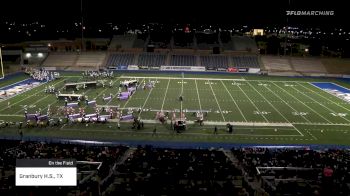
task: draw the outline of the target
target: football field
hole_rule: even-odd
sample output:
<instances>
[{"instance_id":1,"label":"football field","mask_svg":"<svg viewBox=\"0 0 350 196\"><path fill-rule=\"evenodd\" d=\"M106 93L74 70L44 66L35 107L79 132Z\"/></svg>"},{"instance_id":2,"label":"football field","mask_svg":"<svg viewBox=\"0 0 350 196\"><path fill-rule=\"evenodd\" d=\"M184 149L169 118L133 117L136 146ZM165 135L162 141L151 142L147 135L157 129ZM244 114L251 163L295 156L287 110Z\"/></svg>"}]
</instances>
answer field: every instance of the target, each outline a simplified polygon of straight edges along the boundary
<instances>
[{"instance_id":1,"label":"football field","mask_svg":"<svg viewBox=\"0 0 350 196\"><path fill-rule=\"evenodd\" d=\"M100 86L84 90L80 89L77 93L84 94L90 99L96 99L97 105L106 107L115 106L120 108L126 113L129 109L141 111L137 114L146 124L144 129L132 131L130 123L122 123L122 128L117 131L115 119L106 124L92 124L88 126L81 124L64 125L58 128L31 128L25 131L31 136L40 136L89 139L145 140L178 141L191 141L274 144L317 144L350 145L350 104L338 97L315 86L312 82L334 82L334 80L253 76L202 75L158 74L125 73L118 75L112 79L105 79L105 87ZM25 108L30 114L39 111L45 111L50 107L53 119L63 115L64 101L58 101L54 94L43 93L46 85L54 85L56 89L64 92L64 81L84 81L83 77L79 73L65 75L63 79L53 81L11 98L0 102L0 121L23 121L24 112ZM180 114L180 110L185 113L187 120L187 130L180 134L174 134L171 130L169 124L161 125L155 118L158 111ZM136 79L141 83L155 81L155 87L150 89L138 89L127 101L121 101L116 98L120 81L127 79ZM195 111L202 111L206 113L203 127L196 123ZM234 133L227 133L225 126L228 122L234 126ZM93 113L95 109L85 105L80 106L88 113ZM10 134L13 128L1 129L1 134ZM105 102L102 98L110 94L114 97L110 100ZM220 129L217 135L213 134L214 125ZM158 131L155 136L152 131L156 125ZM179 101L179 95L183 95L183 101ZM112 83L112 88L107 84Z\"/></svg>"}]
</instances>

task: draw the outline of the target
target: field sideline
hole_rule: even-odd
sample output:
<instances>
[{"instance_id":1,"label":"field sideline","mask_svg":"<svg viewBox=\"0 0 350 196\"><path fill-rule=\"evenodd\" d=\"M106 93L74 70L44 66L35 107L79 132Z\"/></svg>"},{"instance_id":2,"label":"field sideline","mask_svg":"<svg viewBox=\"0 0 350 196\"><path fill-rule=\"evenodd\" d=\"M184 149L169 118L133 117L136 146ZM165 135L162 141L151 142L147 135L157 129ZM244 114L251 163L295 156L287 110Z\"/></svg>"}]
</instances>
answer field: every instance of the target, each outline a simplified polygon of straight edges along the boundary
<instances>
[{"instance_id":1,"label":"field sideline","mask_svg":"<svg viewBox=\"0 0 350 196\"><path fill-rule=\"evenodd\" d=\"M311 78L299 78L229 75L195 75L185 74L183 79L180 74L157 74L123 73L112 79L113 87L87 89L84 93L90 98L96 98L97 105L116 106L123 108L142 108L139 117L146 122L145 128L141 130L131 130L131 125L123 122L120 130L116 130L116 123L112 122L107 124L92 124L87 127L79 124L67 125L57 128L33 128L29 130L25 130L26 136L51 137L83 139L122 140L190 141L211 142L278 144L317 144L350 145L348 137L350 133L350 104L314 86L309 82L336 82L345 87L349 85L334 80ZM64 101L57 101L55 95L43 93L46 84L4 101L0 101L0 121L23 121L24 105L28 108L28 113L33 113L38 110L46 111L49 104L54 113L54 118L59 116L59 109L64 105ZM115 96L118 91L117 84L127 78L137 78L140 82L156 81L156 87L149 90L138 90L128 101L120 101L115 98L108 102L102 101L102 96L111 94ZM188 128L184 133L174 134L171 130L169 124L163 125L159 124L154 120L156 112L162 110L167 111L182 110L186 112L186 116L188 120ZM57 80L49 83L64 92L64 80L75 81L83 80L80 73L65 74L64 79ZM196 118L192 113L197 110L208 111L208 115L205 118L204 126L192 123ZM5 136L16 135L17 128L0 128L0 134ZM234 124L234 133L229 135L224 127L226 123ZM93 108L83 106L88 114L94 112ZM218 135L213 135L213 126L219 127ZM177 97L183 93L184 101L180 102ZM153 136L152 129L157 126L157 134ZM106 79L106 87L110 80Z\"/></svg>"}]
</instances>

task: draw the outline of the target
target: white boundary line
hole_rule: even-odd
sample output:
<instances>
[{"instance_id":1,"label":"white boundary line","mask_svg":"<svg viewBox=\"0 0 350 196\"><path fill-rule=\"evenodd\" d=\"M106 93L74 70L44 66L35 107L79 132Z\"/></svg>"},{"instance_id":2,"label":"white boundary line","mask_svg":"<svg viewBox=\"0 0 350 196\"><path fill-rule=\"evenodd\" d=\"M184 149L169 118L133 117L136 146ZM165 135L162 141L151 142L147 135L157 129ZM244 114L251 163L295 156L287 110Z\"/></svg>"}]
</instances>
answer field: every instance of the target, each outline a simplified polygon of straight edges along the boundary
<instances>
[{"instance_id":1,"label":"white boundary line","mask_svg":"<svg viewBox=\"0 0 350 196\"><path fill-rule=\"evenodd\" d=\"M197 80L193 80L195 81L197 96L198 96L199 108L200 106L200 111L202 111L202 106L200 100L199 92L198 89Z\"/></svg>"},{"instance_id":2,"label":"white boundary line","mask_svg":"<svg viewBox=\"0 0 350 196\"><path fill-rule=\"evenodd\" d=\"M316 111L308 106L308 105L304 103L297 98L293 95L281 87L274 83L270 81L270 83L274 84L276 86L281 89L292 97L297 100L312 111L319 116L325 120L329 123L333 123L332 122L328 120L328 119L324 117Z\"/></svg>"},{"instance_id":3,"label":"white boundary line","mask_svg":"<svg viewBox=\"0 0 350 196\"><path fill-rule=\"evenodd\" d=\"M226 86L223 82L224 81L221 81L222 85L223 85L227 92L230 96L232 100L238 109L240 113L246 122L248 122L246 118L242 112L238 105L234 99L232 95L228 90Z\"/></svg>"},{"instance_id":4,"label":"white boundary line","mask_svg":"<svg viewBox=\"0 0 350 196\"><path fill-rule=\"evenodd\" d=\"M216 96L214 91L213 90L212 85L211 87L211 82L208 80L209 85L213 94L217 104L219 108L221 114L224 121L226 121L221 109L220 105L219 104Z\"/></svg>"},{"instance_id":5,"label":"white boundary line","mask_svg":"<svg viewBox=\"0 0 350 196\"><path fill-rule=\"evenodd\" d=\"M268 80L250 80L234 78L206 78L202 77L204 78L182 78L185 80L212 80L216 81L220 80L227 81L258 81L265 82ZM139 77L131 76L124 76L121 78L146 78L163 79L181 79L181 77L145 77L137 76ZM308 83L310 82L302 81L294 81L296 80L284 81L277 80L273 82L297 82L304 83Z\"/></svg>"},{"instance_id":6,"label":"white boundary line","mask_svg":"<svg viewBox=\"0 0 350 196\"><path fill-rule=\"evenodd\" d=\"M294 129L302 136L304 136L304 134L298 129L293 125Z\"/></svg>"},{"instance_id":7,"label":"white boundary line","mask_svg":"<svg viewBox=\"0 0 350 196\"><path fill-rule=\"evenodd\" d=\"M164 105L167 93L169 87L170 81L170 80L169 78L166 89L164 96L163 103L162 101L161 112L163 109Z\"/></svg>"},{"instance_id":8,"label":"white boundary line","mask_svg":"<svg viewBox=\"0 0 350 196\"><path fill-rule=\"evenodd\" d=\"M277 97L284 103L289 107L296 112L298 111L296 110L284 100L278 95L276 93L266 86L263 86L271 92ZM305 117L306 116L300 116L303 118L308 122L310 123L312 122Z\"/></svg>"},{"instance_id":9,"label":"white boundary line","mask_svg":"<svg viewBox=\"0 0 350 196\"><path fill-rule=\"evenodd\" d=\"M349 103L347 102L346 102L338 97L319 87L311 83L309 84L317 88L318 89L322 90L321 91L333 96L334 97L335 97L346 103ZM328 101L330 101L335 104L343 108L348 111L350 111L350 109L347 108L337 103L318 93L315 93L318 95L322 97ZM297 84L300 86L314 93L316 92L311 89L303 85Z\"/></svg>"},{"instance_id":10,"label":"white boundary line","mask_svg":"<svg viewBox=\"0 0 350 196\"><path fill-rule=\"evenodd\" d=\"M298 92L300 92L302 94L315 102L317 102L317 103L325 108L330 111L334 113L337 113L335 111L331 109L319 102L318 102L314 99L308 95L307 95L304 93L300 91L296 88L292 86L292 88ZM340 117L347 121L348 122L350 122L350 120L346 119L345 117L339 116Z\"/></svg>"},{"instance_id":11,"label":"white boundary line","mask_svg":"<svg viewBox=\"0 0 350 196\"><path fill-rule=\"evenodd\" d=\"M123 106L124 109L126 106L129 102L134 96L135 95L132 96L127 100ZM138 88L145 79L144 77L143 79L138 86ZM109 103L110 102L106 103L109 104ZM136 93L136 92L135 91L135 93ZM120 109L120 108L119 107L119 109Z\"/></svg>"},{"instance_id":12,"label":"white boundary line","mask_svg":"<svg viewBox=\"0 0 350 196\"><path fill-rule=\"evenodd\" d=\"M181 82L182 80L181 85L181 91L180 95L183 96L183 82L184 84L183 80L183 76L182 78ZM183 109L183 101L180 101L180 113L182 113Z\"/></svg>"},{"instance_id":13,"label":"white boundary line","mask_svg":"<svg viewBox=\"0 0 350 196\"><path fill-rule=\"evenodd\" d=\"M249 86L255 90L264 100L266 100L269 105L272 106L272 107L276 112L280 114L280 116L282 116L288 123L292 123L282 114L281 113L280 111L276 109L274 105L270 103L271 102L264 97L266 96L264 96L257 90L256 89L253 85L248 82L246 82Z\"/></svg>"},{"instance_id":14,"label":"white boundary line","mask_svg":"<svg viewBox=\"0 0 350 196\"><path fill-rule=\"evenodd\" d=\"M24 117L24 115L8 114L0 114L1 117Z\"/></svg>"},{"instance_id":15,"label":"white boundary line","mask_svg":"<svg viewBox=\"0 0 350 196\"><path fill-rule=\"evenodd\" d=\"M19 103L32 97L36 95L38 93L33 93L33 94L27 97L25 97L22 99L10 105L11 107L17 104L18 103ZM25 92L29 92L43 85L44 84L49 84L47 83L43 83L40 85L36 86L36 87L31 89ZM53 84L54 85L56 85L64 81L65 80L62 80L58 82ZM6 107L2 109L0 111L1 112L3 111L8 108Z\"/></svg>"},{"instance_id":16,"label":"white boundary line","mask_svg":"<svg viewBox=\"0 0 350 196\"><path fill-rule=\"evenodd\" d=\"M154 88L152 88L149 93L144 103L138 116L140 118L144 108L149 98L149 97L152 92ZM156 81L158 81L157 78Z\"/></svg>"},{"instance_id":17,"label":"white boundary line","mask_svg":"<svg viewBox=\"0 0 350 196\"><path fill-rule=\"evenodd\" d=\"M14 85L18 83L20 83L26 80L33 79L31 78L26 78L26 79L19 81L15 83L11 84L1 87L0 86L0 90L3 90L3 88L6 88L10 86Z\"/></svg>"},{"instance_id":18,"label":"white boundary line","mask_svg":"<svg viewBox=\"0 0 350 196\"><path fill-rule=\"evenodd\" d=\"M242 89L238 84L237 86L243 93L248 99L257 110L260 114L261 112L260 111L256 105L254 103L249 97ZM265 120L265 121L269 123L269 122L265 116L264 114L261 114L262 116Z\"/></svg>"},{"instance_id":19,"label":"white boundary line","mask_svg":"<svg viewBox=\"0 0 350 196\"><path fill-rule=\"evenodd\" d=\"M232 136L232 137L237 136L243 136L260 137L300 137L300 135L268 135L250 134L236 134L234 133L230 134L224 133L220 133L214 136ZM184 132L179 135L189 135L208 136L213 136L215 135L212 133L192 133ZM171 136L174 135L168 132L157 132L158 135L162 134L163 135L167 135ZM99 132L109 132L109 133L113 130L101 129L95 129ZM115 133L135 133L135 131L118 131ZM137 134L155 134L152 132L146 131L144 132L137 132ZM72 130L72 131L76 131L76 129L67 128L63 130L69 131Z\"/></svg>"}]
</instances>

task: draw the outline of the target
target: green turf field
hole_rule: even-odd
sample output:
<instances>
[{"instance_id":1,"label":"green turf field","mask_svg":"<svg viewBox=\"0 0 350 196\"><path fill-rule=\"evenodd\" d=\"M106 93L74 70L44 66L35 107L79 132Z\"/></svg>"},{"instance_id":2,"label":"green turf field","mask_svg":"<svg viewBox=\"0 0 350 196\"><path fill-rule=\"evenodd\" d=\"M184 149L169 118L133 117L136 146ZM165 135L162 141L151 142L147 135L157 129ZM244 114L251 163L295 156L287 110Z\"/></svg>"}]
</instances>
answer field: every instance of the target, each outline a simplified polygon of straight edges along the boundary
<instances>
[{"instance_id":1,"label":"green turf field","mask_svg":"<svg viewBox=\"0 0 350 196\"><path fill-rule=\"evenodd\" d=\"M118 75L112 79L113 87L109 88L110 79L106 79L106 88L100 86L95 89L80 90L75 93L84 93L90 99L96 98L97 105L114 106L120 106L126 112L128 108L141 108L141 112L137 115L146 123L144 130L131 130L131 123L122 123L120 131L116 129L116 122L104 124L91 124L87 127L83 124L65 125L59 128L33 128L26 130L26 134L34 136L43 136L66 137L86 139L151 140L224 142L245 143L284 144L323 144L350 145L350 104L310 84L311 81L336 82L333 80L321 79L230 75L193 75L185 74L183 78L181 74L153 74L126 73ZM57 101L55 95L43 93L46 83L32 90L7 100L0 102L0 120L5 121L23 121L24 107L31 113L39 110L46 111L49 104L54 117L63 116L61 111L64 101ZM156 81L155 88L148 90L138 90L128 101L120 101L115 98L106 102L102 100L102 95L117 95L119 82L129 78L136 78L141 82ZM162 125L155 120L156 112L161 110L166 111L185 111L188 124L187 130L179 135L172 132L169 124ZM64 92L64 80L71 81L83 81L81 74L65 74L64 78L49 83ZM192 113L197 110L208 111L203 127L193 122L196 118ZM16 133L17 129L13 128L0 129L0 133L4 135ZM234 125L234 133L230 134L226 132L225 126L228 122ZM86 113L93 113L95 109L84 106ZM213 135L213 126L219 127L218 135ZM153 136L152 131L155 126L157 127L157 135ZM183 103L177 99L181 93L184 98ZM345 87L350 86L337 82Z\"/></svg>"}]
</instances>

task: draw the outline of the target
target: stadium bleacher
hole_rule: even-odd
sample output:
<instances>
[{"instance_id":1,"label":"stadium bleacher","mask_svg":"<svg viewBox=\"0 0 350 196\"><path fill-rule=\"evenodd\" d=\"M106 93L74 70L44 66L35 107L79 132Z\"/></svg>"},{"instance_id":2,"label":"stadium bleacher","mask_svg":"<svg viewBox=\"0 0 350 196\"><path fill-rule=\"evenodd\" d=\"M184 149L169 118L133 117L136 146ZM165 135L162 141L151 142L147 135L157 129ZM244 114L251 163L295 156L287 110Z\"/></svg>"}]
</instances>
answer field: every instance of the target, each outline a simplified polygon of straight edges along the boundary
<instances>
[{"instance_id":1,"label":"stadium bleacher","mask_svg":"<svg viewBox=\"0 0 350 196\"><path fill-rule=\"evenodd\" d=\"M274 56L262 56L261 58L266 70L269 70L274 71L272 70L279 71L292 71L292 68L288 59Z\"/></svg>"},{"instance_id":2,"label":"stadium bleacher","mask_svg":"<svg viewBox=\"0 0 350 196\"><path fill-rule=\"evenodd\" d=\"M257 56L232 56L232 61L235 67L240 68L260 68L260 64Z\"/></svg>"},{"instance_id":3,"label":"stadium bleacher","mask_svg":"<svg viewBox=\"0 0 350 196\"><path fill-rule=\"evenodd\" d=\"M134 57L135 55L131 53L111 53L108 58L106 64L107 67L112 67L125 66L132 65L134 61Z\"/></svg>"},{"instance_id":4,"label":"stadium bleacher","mask_svg":"<svg viewBox=\"0 0 350 196\"><path fill-rule=\"evenodd\" d=\"M253 178L257 177L260 181L260 183L267 193L271 195L349 195L350 191L350 187L348 183L350 179L348 164L349 151L336 149L332 150L322 150L298 149L279 149L257 148L235 148L231 150L249 176Z\"/></svg>"},{"instance_id":5,"label":"stadium bleacher","mask_svg":"<svg viewBox=\"0 0 350 196\"><path fill-rule=\"evenodd\" d=\"M166 54L148 53L143 53L138 56L138 65L143 66L160 66L165 65L166 61L167 54L166 56Z\"/></svg>"},{"instance_id":6,"label":"stadium bleacher","mask_svg":"<svg viewBox=\"0 0 350 196\"><path fill-rule=\"evenodd\" d=\"M52 53L50 54L49 54L45 61L44 60L43 66L48 67L64 67L73 66L75 63L78 57L76 53Z\"/></svg>"},{"instance_id":7,"label":"stadium bleacher","mask_svg":"<svg viewBox=\"0 0 350 196\"><path fill-rule=\"evenodd\" d=\"M138 147L125 162L118 167L114 181L106 191L106 195L184 195L215 195L219 194L226 195L245 195L244 189L239 185L242 184L242 176L241 171L234 167L231 161L222 152L215 150L200 150L178 149L161 149L148 146L144 148ZM236 185L232 182L239 181Z\"/></svg>"},{"instance_id":8,"label":"stadium bleacher","mask_svg":"<svg viewBox=\"0 0 350 196\"><path fill-rule=\"evenodd\" d=\"M200 56L201 64L201 66L204 66L208 68L215 68L213 69L220 68L227 68L228 66L228 58L227 56L217 55L219 56L213 55L209 55L211 56Z\"/></svg>"},{"instance_id":9,"label":"stadium bleacher","mask_svg":"<svg viewBox=\"0 0 350 196\"><path fill-rule=\"evenodd\" d=\"M312 58L291 58L291 63L296 71L306 73L325 73L327 72L320 59Z\"/></svg>"},{"instance_id":10,"label":"stadium bleacher","mask_svg":"<svg viewBox=\"0 0 350 196\"><path fill-rule=\"evenodd\" d=\"M197 66L197 63L196 58L198 57L191 55L173 55L172 54L171 59L170 65L173 66Z\"/></svg>"},{"instance_id":11,"label":"stadium bleacher","mask_svg":"<svg viewBox=\"0 0 350 196\"><path fill-rule=\"evenodd\" d=\"M76 66L81 67L98 67L102 66L104 60L106 56L106 54L101 52L102 53L81 53L78 57L76 64Z\"/></svg>"}]
</instances>

